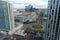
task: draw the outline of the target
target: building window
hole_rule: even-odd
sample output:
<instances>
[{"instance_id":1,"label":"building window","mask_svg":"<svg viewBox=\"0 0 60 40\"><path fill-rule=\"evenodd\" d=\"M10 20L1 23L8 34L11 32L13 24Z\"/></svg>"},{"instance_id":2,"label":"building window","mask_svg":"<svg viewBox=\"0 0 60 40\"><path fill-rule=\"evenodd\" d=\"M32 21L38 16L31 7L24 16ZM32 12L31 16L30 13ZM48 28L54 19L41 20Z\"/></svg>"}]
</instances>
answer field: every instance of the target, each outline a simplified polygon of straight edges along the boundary
<instances>
[{"instance_id":1,"label":"building window","mask_svg":"<svg viewBox=\"0 0 60 40\"><path fill-rule=\"evenodd\" d=\"M52 16L54 14L54 10L52 10Z\"/></svg>"},{"instance_id":2,"label":"building window","mask_svg":"<svg viewBox=\"0 0 60 40\"><path fill-rule=\"evenodd\" d=\"M49 37L49 32L47 34Z\"/></svg>"},{"instance_id":3,"label":"building window","mask_svg":"<svg viewBox=\"0 0 60 40\"><path fill-rule=\"evenodd\" d=\"M53 2L53 4L55 4L55 0Z\"/></svg>"},{"instance_id":4,"label":"building window","mask_svg":"<svg viewBox=\"0 0 60 40\"><path fill-rule=\"evenodd\" d=\"M48 28L50 28L50 24L49 23Z\"/></svg>"},{"instance_id":5,"label":"building window","mask_svg":"<svg viewBox=\"0 0 60 40\"><path fill-rule=\"evenodd\" d=\"M50 9L52 9L52 6L50 6Z\"/></svg>"},{"instance_id":6,"label":"building window","mask_svg":"<svg viewBox=\"0 0 60 40\"><path fill-rule=\"evenodd\" d=\"M51 19L51 13L49 16L49 19Z\"/></svg>"},{"instance_id":7,"label":"building window","mask_svg":"<svg viewBox=\"0 0 60 40\"><path fill-rule=\"evenodd\" d=\"M50 40L50 36L49 39Z\"/></svg>"}]
</instances>

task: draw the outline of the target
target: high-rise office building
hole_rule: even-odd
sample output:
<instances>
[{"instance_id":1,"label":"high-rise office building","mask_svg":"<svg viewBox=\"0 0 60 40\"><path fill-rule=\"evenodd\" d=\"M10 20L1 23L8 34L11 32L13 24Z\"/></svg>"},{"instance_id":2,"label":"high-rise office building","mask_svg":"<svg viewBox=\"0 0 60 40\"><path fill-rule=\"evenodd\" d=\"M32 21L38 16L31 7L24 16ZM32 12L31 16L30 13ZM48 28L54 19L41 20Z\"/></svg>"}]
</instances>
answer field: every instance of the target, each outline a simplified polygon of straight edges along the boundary
<instances>
[{"instance_id":1,"label":"high-rise office building","mask_svg":"<svg viewBox=\"0 0 60 40\"><path fill-rule=\"evenodd\" d=\"M0 30L5 31L9 31L14 28L14 22L13 9L13 5L12 5L9 3L5 1L0 1Z\"/></svg>"},{"instance_id":2,"label":"high-rise office building","mask_svg":"<svg viewBox=\"0 0 60 40\"><path fill-rule=\"evenodd\" d=\"M48 15L48 16L47 20L48 18L46 29L47 33L46 31L46 40L59 40L59 33L60 21L60 0L49 0L48 3L48 13L47 11Z\"/></svg>"}]
</instances>

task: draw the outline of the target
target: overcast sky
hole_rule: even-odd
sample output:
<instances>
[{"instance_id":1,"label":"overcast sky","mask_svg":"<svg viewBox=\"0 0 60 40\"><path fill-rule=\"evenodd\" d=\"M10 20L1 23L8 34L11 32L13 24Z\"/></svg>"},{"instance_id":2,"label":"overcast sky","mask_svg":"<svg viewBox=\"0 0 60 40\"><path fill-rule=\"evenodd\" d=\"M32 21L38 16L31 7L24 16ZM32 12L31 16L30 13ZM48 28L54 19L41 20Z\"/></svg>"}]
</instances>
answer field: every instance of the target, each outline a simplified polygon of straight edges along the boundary
<instances>
[{"instance_id":1,"label":"overcast sky","mask_svg":"<svg viewBox=\"0 0 60 40\"><path fill-rule=\"evenodd\" d=\"M12 2L14 4L14 8L24 8L25 6L30 4L34 6L32 7L41 8L47 8L48 4L48 0L9 0L11 4Z\"/></svg>"}]
</instances>

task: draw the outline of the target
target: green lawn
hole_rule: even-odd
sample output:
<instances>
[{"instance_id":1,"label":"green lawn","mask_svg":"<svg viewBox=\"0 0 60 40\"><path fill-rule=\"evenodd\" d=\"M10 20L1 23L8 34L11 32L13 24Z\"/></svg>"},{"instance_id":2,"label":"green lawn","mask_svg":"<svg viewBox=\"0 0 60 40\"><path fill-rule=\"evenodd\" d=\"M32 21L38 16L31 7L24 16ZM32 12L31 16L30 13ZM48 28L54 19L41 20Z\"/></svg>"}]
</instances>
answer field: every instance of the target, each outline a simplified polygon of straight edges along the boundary
<instances>
[{"instance_id":1,"label":"green lawn","mask_svg":"<svg viewBox=\"0 0 60 40\"><path fill-rule=\"evenodd\" d=\"M38 29L44 28L40 25L33 25L32 29L33 28Z\"/></svg>"}]
</instances>

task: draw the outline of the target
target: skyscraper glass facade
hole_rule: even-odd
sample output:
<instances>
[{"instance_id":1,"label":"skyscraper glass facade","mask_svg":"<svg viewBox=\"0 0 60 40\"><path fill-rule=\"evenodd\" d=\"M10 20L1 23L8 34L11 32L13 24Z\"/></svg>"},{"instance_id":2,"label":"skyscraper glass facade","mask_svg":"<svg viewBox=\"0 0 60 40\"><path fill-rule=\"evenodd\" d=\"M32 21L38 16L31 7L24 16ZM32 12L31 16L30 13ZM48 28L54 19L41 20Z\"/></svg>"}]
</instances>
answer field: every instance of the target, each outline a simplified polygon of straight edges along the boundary
<instances>
[{"instance_id":1,"label":"skyscraper glass facade","mask_svg":"<svg viewBox=\"0 0 60 40\"><path fill-rule=\"evenodd\" d=\"M46 40L59 40L59 30L60 18L60 0L49 0L48 3L49 1L48 6L48 12L47 10L48 15L48 19L46 29L47 33L46 31Z\"/></svg>"},{"instance_id":2,"label":"skyscraper glass facade","mask_svg":"<svg viewBox=\"0 0 60 40\"><path fill-rule=\"evenodd\" d=\"M0 29L4 31L9 31L10 30L9 19L8 8L7 2L1 1L0 2Z\"/></svg>"}]
</instances>

